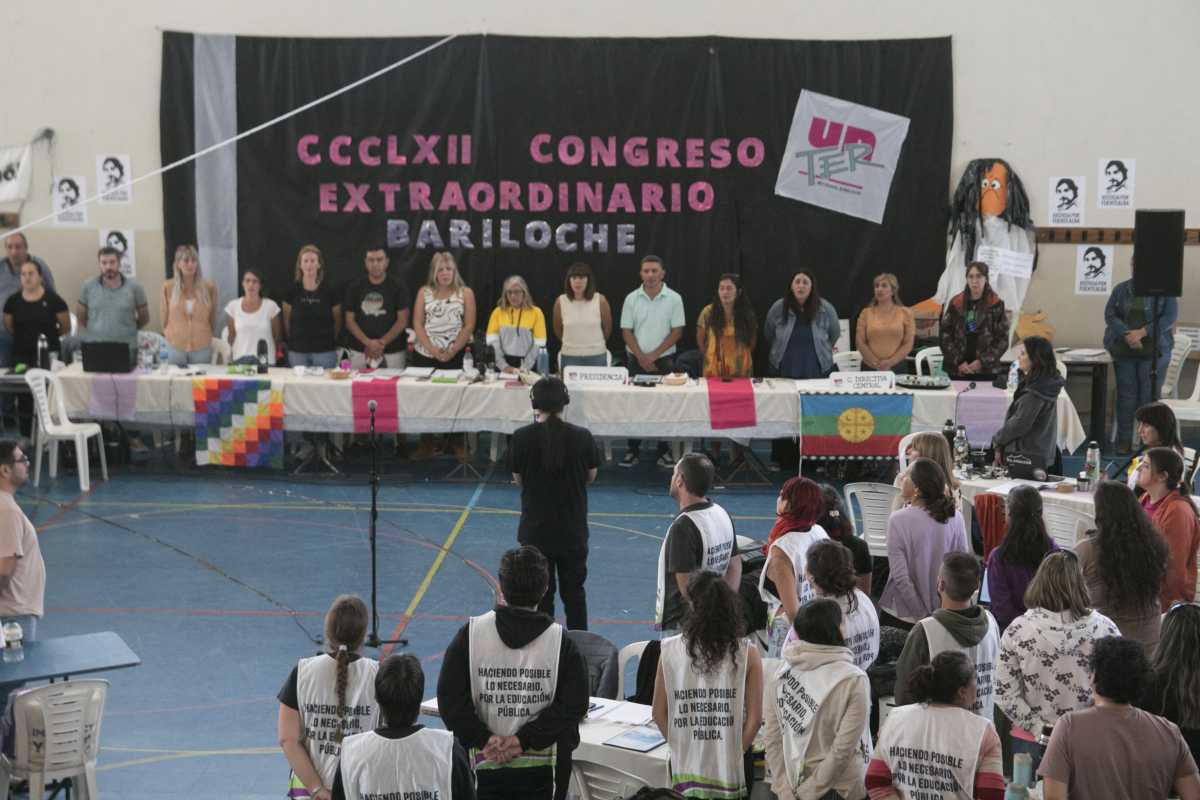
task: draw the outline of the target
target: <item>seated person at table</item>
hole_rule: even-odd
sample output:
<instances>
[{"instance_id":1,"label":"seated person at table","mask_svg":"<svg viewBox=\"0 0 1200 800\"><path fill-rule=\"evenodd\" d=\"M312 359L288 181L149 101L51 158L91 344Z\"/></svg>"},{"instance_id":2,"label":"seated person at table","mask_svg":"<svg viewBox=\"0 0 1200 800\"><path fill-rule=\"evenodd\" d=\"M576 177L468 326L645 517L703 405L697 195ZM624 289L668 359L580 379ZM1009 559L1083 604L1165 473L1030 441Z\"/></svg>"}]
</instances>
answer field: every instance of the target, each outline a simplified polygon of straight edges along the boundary
<instances>
[{"instance_id":1,"label":"seated person at table","mask_svg":"<svg viewBox=\"0 0 1200 800\"><path fill-rule=\"evenodd\" d=\"M1200 800L1200 780L1196 764L1176 724L1130 705L1141 698L1150 680L1150 664L1140 643L1119 637L1105 637L1095 641L1089 661L1093 694L1093 707L1070 712L1057 721L1038 772L1044 780L1043 796L1045 800L1065 800L1069 798L1166 798L1173 790L1183 800Z\"/></svg>"},{"instance_id":2,"label":"seated person at table","mask_svg":"<svg viewBox=\"0 0 1200 800\"><path fill-rule=\"evenodd\" d=\"M374 730L349 736L342 741L341 756L332 790L332 799L383 797L437 797L443 800L475 800L474 777L465 751L449 731L426 728L416 723L425 686L424 674L419 660L411 654L389 656L382 661L375 677L375 694L381 717L381 726Z\"/></svg>"},{"instance_id":3,"label":"seated person at table","mask_svg":"<svg viewBox=\"0 0 1200 800\"><path fill-rule=\"evenodd\" d=\"M743 767L743 755L751 745L762 721L763 685L762 661L758 649L744 637L744 616L739 595L716 574L697 570L688 581L689 608L683 622L682 633L662 640L653 699L653 719L667 741L671 752L671 788L692 798L729 798L745 796L748 786ZM708 698L719 698L720 712L706 707L717 704Z\"/></svg>"},{"instance_id":4,"label":"seated person at table","mask_svg":"<svg viewBox=\"0 0 1200 800\"><path fill-rule=\"evenodd\" d=\"M904 690L914 703L893 709L882 725L867 772L865 784L871 800L886 800L917 797L931 797L948 800L971 798L978 800L1002 800L1005 794L1001 742L991 722L969 711L976 699L976 671L963 652L946 651L915 670ZM931 792L929 784L935 781L939 787Z\"/></svg>"},{"instance_id":5,"label":"seated person at table","mask_svg":"<svg viewBox=\"0 0 1200 800\"><path fill-rule=\"evenodd\" d=\"M1000 360L1008 348L1008 335L1009 325L1003 300L992 290L988 280L988 264L976 260L967 266L966 289L950 300L941 321L940 332L940 343L945 371L951 376L965 380L992 380L1000 366Z\"/></svg>"},{"instance_id":6,"label":"seated person at table","mask_svg":"<svg viewBox=\"0 0 1200 800\"><path fill-rule=\"evenodd\" d=\"M1025 591L1042 561L1048 553L1055 551L1059 548L1049 536L1043 517L1043 504L1040 492L1035 486L1018 485L1007 496L1007 529L999 546L990 553L987 561L986 576L990 609L1001 631L1005 630L1012 621L1026 611L1024 600Z\"/></svg>"},{"instance_id":7,"label":"seated person at table","mask_svg":"<svg viewBox=\"0 0 1200 800\"><path fill-rule=\"evenodd\" d=\"M280 341L283 332L280 308L274 301L264 296L262 274L255 268L247 268L243 270L241 282L243 297L229 301L225 308L231 351L231 360L235 362L241 359L256 359L260 342L265 342L268 365L274 365L276 358L276 342Z\"/></svg>"},{"instance_id":8,"label":"seated person at table","mask_svg":"<svg viewBox=\"0 0 1200 800\"><path fill-rule=\"evenodd\" d=\"M1095 529L1075 547L1086 582L1089 596L1095 608L1116 623L1123 637L1140 641L1152 658L1158 641L1161 622L1160 595L1166 578L1169 551L1165 540L1127 486L1115 481L1101 481L1094 492Z\"/></svg>"},{"instance_id":9,"label":"seated person at table","mask_svg":"<svg viewBox=\"0 0 1200 800\"><path fill-rule=\"evenodd\" d=\"M1161 402L1152 402L1141 407L1135 412L1136 432L1142 446L1138 451L1114 477L1124 475L1128 485L1139 495L1143 492L1137 485L1137 466L1144 452L1154 447L1167 447L1184 456L1184 446L1180 436L1178 423L1173 411L1169 406Z\"/></svg>"},{"instance_id":10,"label":"seated person at table","mask_svg":"<svg viewBox=\"0 0 1200 800\"><path fill-rule=\"evenodd\" d=\"M548 562L535 547L523 546L503 554L498 575L503 604L463 625L446 650L436 692L443 722L469 752L476 774L478 797L484 800L546 800L565 797L567 786L555 784L556 755L565 761L579 741L579 725L588 711L589 678L584 660L562 627L536 609L548 587ZM524 693L484 692L485 674L526 674Z\"/></svg>"},{"instance_id":11,"label":"seated person at table","mask_svg":"<svg viewBox=\"0 0 1200 800\"><path fill-rule=\"evenodd\" d=\"M545 349L547 340L546 325L543 313L534 303L525 280L520 275L513 275L505 279L501 295L489 319L486 334L486 343L494 348L498 367L505 372L536 371L539 353Z\"/></svg>"},{"instance_id":12,"label":"seated person at table","mask_svg":"<svg viewBox=\"0 0 1200 800\"><path fill-rule=\"evenodd\" d=\"M78 347L78 341L119 341L129 344L131 359L137 348L137 333L149 320L148 302L144 289L134 278L123 275L119 270L120 254L115 248L105 247L98 251L99 275L90 279L82 285L76 311L79 332L78 337L68 337L63 343L64 355Z\"/></svg>"},{"instance_id":13,"label":"seated person at table","mask_svg":"<svg viewBox=\"0 0 1200 800\"><path fill-rule=\"evenodd\" d=\"M906 630L939 607L938 578L943 560L947 552L970 552L962 515L957 510L948 494L945 474L940 466L930 459L918 458L910 464L902 479L901 494L910 505L889 517L886 536L890 574L880 600L881 623Z\"/></svg>"},{"instance_id":14,"label":"seated person at table","mask_svg":"<svg viewBox=\"0 0 1200 800\"><path fill-rule=\"evenodd\" d=\"M23 363L30 367L41 367L37 360L39 336L46 336L48 352L60 352L60 335L68 335L70 328L70 314L66 302L51 289L44 286L37 264L32 261L25 261L20 270L21 290L12 294L3 305L4 328L12 338L13 364ZM21 393L16 398L22 435L30 435L33 409L32 395Z\"/></svg>"},{"instance_id":15,"label":"seated person at table","mask_svg":"<svg viewBox=\"0 0 1200 800\"><path fill-rule=\"evenodd\" d=\"M833 796L855 800L865 799L864 777L871 746L869 731L870 701L869 679L856 662L844 638L842 606L830 599L818 599L801 606L792 629L795 636L784 649L784 666L767 676L763 707L765 758L770 768L772 788L778 798L818 798Z\"/></svg>"},{"instance_id":16,"label":"seated person at table","mask_svg":"<svg viewBox=\"0 0 1200 800\"><path fill-rule=\"evenodd\" d=\"M1164 610L1179 602L1192 602L1195 598L1195 589L1197 581L1197 550L1200 546L1200 520L1186 484L1182 482L1183 458L1177 453L1167 447L1148 449L1138 468L1138 484L1144 491L1140 502L1156 528L1162 535L1168 546L1168 561L1167 572L1160 595L1160 606Z\"/></svg>"},{"instance_id":17,"label":"seated person at table","mask_svg":"<svg viewBox=\"0 0 1200 800\"><path fill-rule=\"evenodd\" d=\"M1053 349L1049 341L1039 335L1024 338L1018 362L1021 374L1020 382L1005 415L1005 423L992 437L997 465L1002 463L1010 454L1019 453L1030 457L1036 467L1050 468L1058 460L1057 431L1057 399L1065 383L1058 371Z\"/></svg>"},{"instance_id":18,"label":"seated person at table","mask_svg":"<svg viewBox=\"0 0 1200 800\"><path fill-rule=\"evenodd\" d=\"M1092 692L1086 667L1094 639L1119 634L1116 624L1092 608L1077 557L1070 550L1050 554L1043 560L1024 596L1029 609L1011 623L1002 635L996 677L996 706L1012 724L1012 752L1031 754L1035 772L1045 748L1037 739L1065 713L1090 706Z\"/></svg>"},{"instance_id":19,"label":"seated person at table","mask_svg":"<svg viewBox=\"0 0 1200 800\"><path fill-rule=\"evenodd\" d=\"M874 278L872 302L859 314L856 326L855 347L861 354L864 367L873 370L891 370L899 374L909 373L907 357L913 348L915 337L915 325L912 311L903 305L899 295L898 279L891 273L882 273Z\"/></svg>"},{"instance_id":20,"label":"seated person at table","mask_svg":"<svg viewBox=\"0 0 1200 800\"><path fill-rule=\"evenodd\" d=\"M896 668L896 704L900 705L915 702L909 691L908 678L919 666L927 664L942 651L961 651L975 667L977 675L975 702L966 707L988 720L993 719L994 685L993 681L999 648L999 630L995 620L987 610L973 603L973 598L980 586L981 570L975 554L956 552L945 555L938 581L938 590L942 606L911 629Z\"/></svg>"}]
</instances>

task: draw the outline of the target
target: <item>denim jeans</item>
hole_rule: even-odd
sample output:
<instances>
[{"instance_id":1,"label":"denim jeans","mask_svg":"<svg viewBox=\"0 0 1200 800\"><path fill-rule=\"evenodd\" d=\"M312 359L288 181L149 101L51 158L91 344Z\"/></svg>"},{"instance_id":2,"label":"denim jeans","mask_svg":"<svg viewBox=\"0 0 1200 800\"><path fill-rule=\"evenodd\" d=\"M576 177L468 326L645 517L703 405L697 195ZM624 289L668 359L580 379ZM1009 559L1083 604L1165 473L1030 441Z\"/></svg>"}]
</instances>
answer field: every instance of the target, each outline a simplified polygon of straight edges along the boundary
<instances>
[{"instance_id":1,"label":"denim jeans","mask_svg":"<svg viewBox=\"0 0 1200 800\"><path fill-rule=\"evenodd\" d=\"M1151 359L1115 358L1114 369L1116 381L1116 441L1118 445L1131 445L1134 426L1134 414L1137 409L1151 401L1150 376ZM1170 353L1159 357L1157 380L1160 392L1170 360Z\"/></svg>"},{"instance_id":2,"label":"denim jeans","mask_svg":"<svg viewBox=\"0 0 1200 800\"><path fill-rule=\"evenodd\" d=\"M337 352L333 350L323 352L305 353L289 350L288 353L289 366L315 366L333 370L337 365Z\"/></svg>"},{"instance_id":3,"label":"denim jeans","mask_svg":"<svg viewBox=\"0 0 1200 800\"><path fill-rule=\"evenodd\" d=\"M167 346L168 363L177 366L184 367L193 364L211 364L212 352L210 348L194 351L189 351L177 350L169 345Z\"/></svg>"}]
</instances>

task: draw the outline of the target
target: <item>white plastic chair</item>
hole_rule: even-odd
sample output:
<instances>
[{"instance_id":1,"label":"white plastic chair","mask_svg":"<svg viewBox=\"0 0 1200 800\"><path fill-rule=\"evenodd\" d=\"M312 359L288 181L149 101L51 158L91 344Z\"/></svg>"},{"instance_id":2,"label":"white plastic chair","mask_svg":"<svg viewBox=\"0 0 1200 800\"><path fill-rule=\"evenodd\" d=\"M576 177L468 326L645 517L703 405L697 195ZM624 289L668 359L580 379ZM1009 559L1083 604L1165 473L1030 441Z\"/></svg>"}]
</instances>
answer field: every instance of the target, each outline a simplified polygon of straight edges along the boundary
<instances>
[{"instance_id":1,"label":"white plastic chair","mask_svg":"<svg viewBox=\"0 0 1200 800\"><path fill-rule=\"evenodd\" d=\"M858 482L847 484L844 488L847 511L856 534L862 537L867 543L872 556L887 556L886 536L888 519L891 513L894 498L899 495L899 489L891 485L881 483ZM856 513L853 500L857 498L859 507Z\"/></svg>"},{"instance_id":2,"label":"white plastic chair","mask_svg":"<svg viewBox=\"0 0 1200 800\"><path fill-rule=\"evenodd\" d=\"M75 794L84 800L97 798L96 765L102 719L109 682L94 679L62 682L22 690L14 694L14 720L15 752L11 767L11 778L28 780L30 800L42 800L46 783L71 779Z\"/></svg>"},{"instance_id":3,"label":"white plastic chair","mask_svg":"<svg viewBox=\"0 0 1200 800\"><path fill-rule=\"evenodd\" d=\"M626 698L625 685L625 674L628 663L635 658L640 659L649 641L645 640L636 642L626 645L619 650L618 655L618 680L617 699L622 700Z\"/></svg>"},{"instance_id":4,"label":"white plastic chair","mask_svg":"<svg viewBox=\"0 0 1200 800\"><path fill-rule=\"evenodd\" d=\"M106 456L100 425L95 423L77 423L70 420L67 415L62 387L58 376L48 371L36 369L27 371L25 379L33 395L38 424L36 430L33 485L39 486L43 449L50 448L49 473L51 478L57 477L58 445L60 441L72 441L75 446L80 488L82 493L90 490L90 474L87 440L92 437L97 437L103 479L108 480ZM48 386L53 389L57 414L52 414L48 394Z\"/></svg>"},{"instance_id":5,"label":"white plastic chair","mask_svg":"<svg viewBox=\"0 0 1200 800\"><path fill-rule=\"evenodd\" d=\"M1193 385L1190 397L1186 399L1165 399L1161 401L1171 408L1179 422L1200 422L1200 373L1198 373Z\"/></svg>"},{"instance_id":6,"label":"white plastic chair","mask_svg":"<svg viewBox=\"0 0 1200 800\"><path fill-rule=\"evenodd\" d=\"M1174 336L1173 347L1160 394L1162 398L1177 398L1178 382L1184 365L1195 344L1190 336L1176 332Z\"/></svg>"},{"instance_id":7,"label":"white plastic chair","mask_svg":"<svg viewBox=\"0 0 1200 800\"><path fill-rule=\"evenodd\" d=\"M211 356L210 363L217 365L223 365L229 363L231 356L231 348L228 342L218 337L212 337L210 342Z\"/></svg>"},{"instance_id":8,"label":"white plastic chair","mask_svg":"<svg viewBox=\"0 0 1200 800\"><path fill-rule=\"evenodd\" d=\"M73 336L77 335L78 327L78 319L76 315L72 310L69 313L70 322L70 326L69 335Z\"/></svg>"},{"instance_id":9,"label":"white plastic chair","mask_svg":"<svg viewBox=\"0 0 1200 800\"><path fill-rule=\"evenodd\" d=\"M1183 478L1185 483L1190 487L1194 478L1197 462L1197 449L1185 446L1184 449L1184 467Z\"/></svg>"},{"instance_id":10,"label":"white plastic chair","mask_svg":"<svg viewBox=\"0 0 1200 800\"><path fill-rule=\"evenodd\" d=\"M1084 533L1094 527L1094 517L1082 511L1055 502L1046 502L1043 508L1043 518L1049 535L1061 549L1073 550L1079 538L1081 529Z\"/></svg>"},{"instance_id":11,"label":"white plastic chair","mask_svg":"<svg viewBox=\"0 0 1200 800\"><path fill-rule=\"evenodd\" d=\"M839 372L857 372L862 370L862 357L860 351L853 350L833 354L833 361Z\"/></svg>"},{"instance_id":12,"label":"white plastic chair","mask_svg":"<svg viewBox=\"0 0 1200 800\"><path fill-rule=\"evenodd\" d=\"M575 758L572 765L572 775L581 800L624 800L648 785L642 778L604 764Z\"/></svg>"},{"instance_id":13,"label":"white plastic chair","mask_svg":"<svg viewBox=\"0 0 1200 800\"><path fill-rule=\"evenodd\" d=\"M901 439L898 448L898 453L897 457L899 465L900 472L903 472L908 467L908 459L906 452L909 447L919 432L910 432Z\"/></svg>"},{"instance_id":14,"label":"white plastic chair","mask_svg":"<svg viewBox=\"0 0 1200 800\"><path fill-rule=\"evenodd\" d=\"M943 367L944 356L940 347L926 347L917 352L915 358L915 365L916 375L920 376L924 374L932 376L935 372ZM925 366L928 366L928 372L923 371Z\"/></svg>"}]
</instances>

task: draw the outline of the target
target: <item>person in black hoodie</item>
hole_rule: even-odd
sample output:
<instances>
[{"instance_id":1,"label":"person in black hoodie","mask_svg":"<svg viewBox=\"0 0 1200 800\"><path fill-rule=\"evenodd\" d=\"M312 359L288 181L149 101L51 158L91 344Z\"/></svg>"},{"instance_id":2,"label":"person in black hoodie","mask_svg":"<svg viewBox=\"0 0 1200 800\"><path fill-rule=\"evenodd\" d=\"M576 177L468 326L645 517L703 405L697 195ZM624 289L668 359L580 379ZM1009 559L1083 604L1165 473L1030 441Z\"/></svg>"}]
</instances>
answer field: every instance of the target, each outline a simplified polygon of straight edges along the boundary
<instances>
[{"instance_id":1,"label":"person in black hoodie","mask_svg":"<svg viewBox=\"0 0 1200 800\"><path fill-rule=\"evenodd\" d=\"M1019 357L1019 366L1022 376L1001 428L993 437L997 464L1013 453L1020 453L1042 462L1036 466L1049 467L1057 461L1057 398L1066 381L1059 375L1053 348L1048 340L1039 336L1030 336L1023 340L1023 351Z\"/></svg>"},{"instance_id":2,"label":"person in black hoodie","mask_svg":"<svg viewBox=\"0 0 1200 800\"><path fill-rule=\"evenodd\" d=\"M536 609L548 587L547 559L534 547L525 546L507 551L500 560L499 581L504 603L486 614L473 618L459 631L446 650L436 692L442 721L468 751L475 768L478 800L533 800L566 797L571 752L579 743L578 727L589 706L589 684L585 662L560 625Z\"/></svg>"}]
</instances>

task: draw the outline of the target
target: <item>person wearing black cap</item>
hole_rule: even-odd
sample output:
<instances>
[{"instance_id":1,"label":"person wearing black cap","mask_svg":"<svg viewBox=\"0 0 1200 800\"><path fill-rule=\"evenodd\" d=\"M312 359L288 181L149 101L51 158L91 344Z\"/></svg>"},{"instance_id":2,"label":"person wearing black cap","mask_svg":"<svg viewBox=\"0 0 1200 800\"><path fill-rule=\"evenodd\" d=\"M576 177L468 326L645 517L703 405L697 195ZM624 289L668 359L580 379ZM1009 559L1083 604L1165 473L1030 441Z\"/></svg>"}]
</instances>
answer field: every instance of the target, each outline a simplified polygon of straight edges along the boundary
<instances>
[{"instance_id":1,"label":"person wearing black cap","mask_svg":"<svg viewBox=\"0 0 1200 800\"><path fill-rule=\"evenodd\" d=\"M518 542L538 548L549 561L549 586L537 609L553 617L556 582L565 610L568 629L587 630L587 608L584 584L587 576L588 508L587 485L595 479L600 461L600 456L592 435L587 429L565 422L561 413L570 400L567 388L559 378L547 377L538 381L531 389L531 402L536 421L516 431L511 437L507 462L515 483L521 487L521 516L518 533Z\"/></svg>"}]
</instances>

